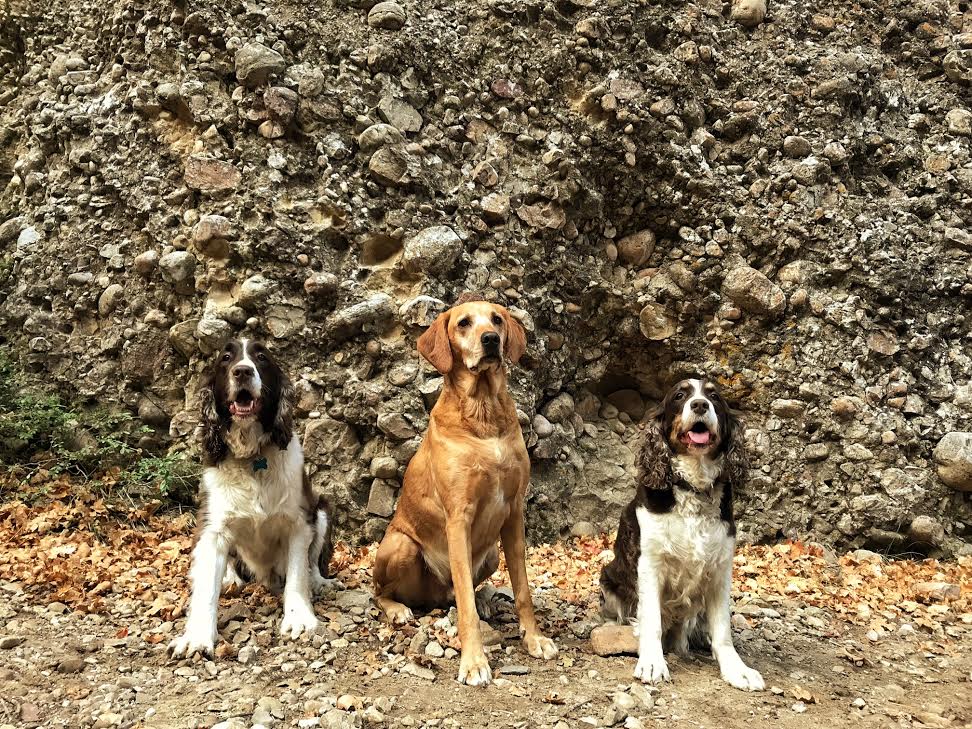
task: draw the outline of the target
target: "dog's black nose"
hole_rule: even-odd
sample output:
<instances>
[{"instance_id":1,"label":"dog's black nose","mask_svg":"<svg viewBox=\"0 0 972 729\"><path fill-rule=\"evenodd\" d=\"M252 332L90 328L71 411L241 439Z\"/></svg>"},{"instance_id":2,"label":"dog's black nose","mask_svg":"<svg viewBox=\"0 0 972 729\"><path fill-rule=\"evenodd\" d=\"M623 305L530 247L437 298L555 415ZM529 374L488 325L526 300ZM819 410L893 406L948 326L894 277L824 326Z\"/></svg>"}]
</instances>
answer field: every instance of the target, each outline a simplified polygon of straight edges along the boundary
<instances>
[{"instance_id":1,"label":"dog's black nose","mask_svg":"<svg viewBox=\"0 0 972 729\"><path fill-rule=\"evenodd\" d=\"M493 349L498 348L500 341L500 337L498 333L494 332L484 332L481 337L481 342L484 348Z\"/></svg>"},{"instance_id":2,"label":"dog's black nose","mask_svg":"<svg viewBox=\"0 0 972 729\"><path fill-rule=\"evenodd\" d=\"M240 380L245 380L251 378L254 370L251 367L243 365L244 366L237 366L233 368L232 373L235 379Z\"/></svg>"},{"instance_id":3,"label":"dog's black nose","mask_svg":"<svg viewBox=\"0 0 972 729\"><path fill-rule=\"evenodd\" d=\"M709 410L709 401L702 399L695 399L690 405L693 412L701 415L705 413Z\"/></svg>"}]
</instances>

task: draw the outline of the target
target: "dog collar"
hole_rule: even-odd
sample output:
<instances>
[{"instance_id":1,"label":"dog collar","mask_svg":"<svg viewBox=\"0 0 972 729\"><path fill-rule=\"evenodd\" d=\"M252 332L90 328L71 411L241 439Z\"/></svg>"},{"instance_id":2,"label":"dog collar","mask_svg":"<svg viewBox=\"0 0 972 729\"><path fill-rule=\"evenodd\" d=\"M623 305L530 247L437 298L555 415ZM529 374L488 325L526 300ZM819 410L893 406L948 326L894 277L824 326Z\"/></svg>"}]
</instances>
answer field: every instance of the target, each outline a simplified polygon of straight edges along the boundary
<instances>
[{"instance_id":1,"label":"dog collar","mask_svg":"<svg viewBox=\"0 0 972 729\"><path fill-rule=\"evenodd\" d=\"M263 457L253 461L252 466L254 472L268 469L267 457Z\"/></svg>"}]
</instances>

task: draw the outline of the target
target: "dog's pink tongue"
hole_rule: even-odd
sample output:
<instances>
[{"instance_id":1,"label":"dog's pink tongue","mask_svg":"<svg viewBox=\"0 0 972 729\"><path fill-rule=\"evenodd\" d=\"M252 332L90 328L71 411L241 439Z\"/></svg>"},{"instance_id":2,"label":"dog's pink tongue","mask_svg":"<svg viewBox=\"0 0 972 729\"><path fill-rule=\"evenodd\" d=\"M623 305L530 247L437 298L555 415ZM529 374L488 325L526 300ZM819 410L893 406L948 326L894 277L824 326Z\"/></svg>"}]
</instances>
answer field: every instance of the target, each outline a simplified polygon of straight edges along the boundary
<instances>
[{"instance_id":1,"label":"dog's pink tongue","mask_svg":"<svg viewBox=\"0 0 972 729\"><path fill-rule=\"evenodd\" d=\"M690 439L694 444L702 445L708 443L710 438L710 434L708 431L702 432L688 431L688 435Z\"/></svg>"}]
</instances>

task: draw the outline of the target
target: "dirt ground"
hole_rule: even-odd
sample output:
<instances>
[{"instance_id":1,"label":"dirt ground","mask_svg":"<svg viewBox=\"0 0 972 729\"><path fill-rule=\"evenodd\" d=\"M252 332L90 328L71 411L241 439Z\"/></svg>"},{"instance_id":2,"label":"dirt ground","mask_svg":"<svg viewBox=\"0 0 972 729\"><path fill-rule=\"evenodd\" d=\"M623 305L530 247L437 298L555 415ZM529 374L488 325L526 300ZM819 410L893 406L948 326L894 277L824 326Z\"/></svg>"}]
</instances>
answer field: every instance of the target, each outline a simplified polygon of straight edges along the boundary
<instances>
[{"instance_id":1,"label":"dirt ground","mask_svg":"<svg viewBox=\"0 0 972 729\"><path fill-rule=\"evenodd\" d=\"M733 624L739 653L766 679L767 691L747 694L722 683L711 656L669 657L673 682L655 688L633 682L634 657L594 655L588 634L598 624L595 583L611 542L609 535L530 549L531 582L543 625L561 648L549 663L530 658L521 648L502 569L495 575L497 612L487 632L495 682L481 689L458 686L455 630L448 613L434 612L397 631L382 623L367 591L373 549L339 548L333 564L344 587L316 600L320 631L287 643L275 633L281 616L277 597L256 586L222 598L217 659L170 661L165 645L182 627L190 544L190 518L158 516L134 508L124 515L91 498L84 503L0 506L0 726L7 727L312 727L641 727L663 723L689 727L972 727L972 563L899 562L861 551L841 557L813 545L788 544L741 549L736 561Z\"/></svg>"}]
</instances>

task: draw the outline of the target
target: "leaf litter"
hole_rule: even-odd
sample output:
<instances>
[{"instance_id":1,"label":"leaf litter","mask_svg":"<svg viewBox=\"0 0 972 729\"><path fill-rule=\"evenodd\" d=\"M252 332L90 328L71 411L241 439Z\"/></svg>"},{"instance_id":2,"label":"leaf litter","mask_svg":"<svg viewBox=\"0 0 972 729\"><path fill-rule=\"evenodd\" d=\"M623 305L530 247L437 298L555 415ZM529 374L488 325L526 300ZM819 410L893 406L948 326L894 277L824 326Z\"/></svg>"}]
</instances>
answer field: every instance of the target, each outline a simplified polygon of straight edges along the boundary
<instances>
[{"instance_id":1,"label":"leaf litter","mask_svg":"<svg viewBox=\"0 0 972 729\"><path fill-rule=\"evenodd\" d=\"M166 621L180 616L187 595L193 523L192 514L159 514L157 502L136 506L111 504L94 494L80 493L66 480L51 483L48 503L29 505L17 500L0 504L0 579L19 582L39 598L60 602L79 612L102 613L109 611L112 595L121 594L145 603L148 613ZM819 545L791 542L768 546L740 546L734 564L734 600L737 607L750 603L811 606L828 611L834 619L872 630L894 630L904 621L941 638L940 626L956 622L972 625L972 558L964 557L950 563L936 560L890 560L859 551L837 557ZM528 571L532 587L540 594L553 592L559 600L592 615L597 611L599 570L611 557L612 535L600 535L528 548ZM368 587L376 546L354 548L343 542L337 545L331 568L348 587ZM859 650L845 647L840 657L861 666L867 659ZM957 589L935 592L922 588L930 583L950 585ZM504 585L505 563L491 579L496 586ZM446 647L458 647L454 637L442 636Z\"/></svg>"}]
</instances>

